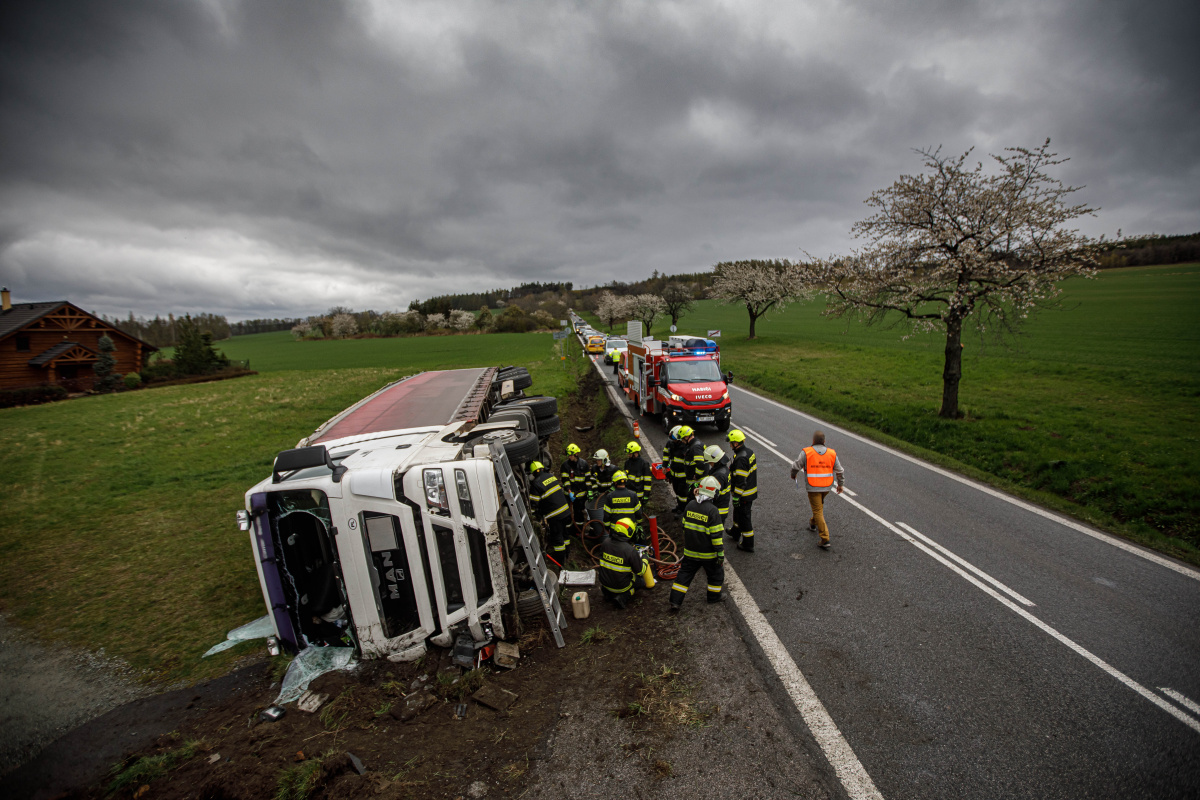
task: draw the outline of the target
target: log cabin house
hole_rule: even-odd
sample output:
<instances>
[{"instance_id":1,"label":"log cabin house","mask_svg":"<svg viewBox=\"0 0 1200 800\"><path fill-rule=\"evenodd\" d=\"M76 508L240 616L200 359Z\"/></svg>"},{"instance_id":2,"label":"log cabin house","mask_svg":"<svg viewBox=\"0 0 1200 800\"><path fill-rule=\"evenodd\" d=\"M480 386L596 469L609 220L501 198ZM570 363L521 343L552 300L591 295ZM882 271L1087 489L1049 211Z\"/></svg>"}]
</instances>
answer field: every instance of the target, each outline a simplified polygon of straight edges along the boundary
<instances>
[{"instance_id":1,"label":"log cabin house","mask_svg":"<svg viewBox=\"0 0 1200 800\"><path fill-rule=\"evenodd\" d=\"M10 290L4 288L0 293L0 390L50 384L60 385L72 393L91 390L95 377L93 369L99 355L99 340L106 333L114 343L115 372L122 374L140 371L148 358L157 348L116 328L112 325L66 301L12 304Z\"/></svg>"}]
</instances>

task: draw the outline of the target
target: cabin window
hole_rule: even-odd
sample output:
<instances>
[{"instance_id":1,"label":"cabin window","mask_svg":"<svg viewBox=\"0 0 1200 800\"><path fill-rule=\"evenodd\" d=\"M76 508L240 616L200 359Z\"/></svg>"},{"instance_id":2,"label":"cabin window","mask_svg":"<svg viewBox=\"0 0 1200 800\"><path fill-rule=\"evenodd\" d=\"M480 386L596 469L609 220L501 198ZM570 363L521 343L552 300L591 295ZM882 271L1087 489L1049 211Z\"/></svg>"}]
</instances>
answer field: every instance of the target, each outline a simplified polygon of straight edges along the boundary
<instances>
[{"instance_id":1,"label":"cabin window","mask_svg":"<svg viewBox=\"0 0 1200 800\"><path fill-rule=\"evenodd\" d=\"M31 349L30 337L28 335L18 334L15 338L16 346L16 350L20 352L29 352Z\"/></svg>"}]
</instances>

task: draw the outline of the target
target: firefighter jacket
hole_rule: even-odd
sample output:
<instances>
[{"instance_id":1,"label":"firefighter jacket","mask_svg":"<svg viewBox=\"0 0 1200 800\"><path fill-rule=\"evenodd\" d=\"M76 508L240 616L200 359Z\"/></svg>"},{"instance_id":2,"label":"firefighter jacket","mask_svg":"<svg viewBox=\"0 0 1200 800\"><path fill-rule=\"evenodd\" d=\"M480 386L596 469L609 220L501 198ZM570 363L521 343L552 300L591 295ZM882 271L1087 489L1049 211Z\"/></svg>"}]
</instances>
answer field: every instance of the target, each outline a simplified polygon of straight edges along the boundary
<instances>
[{"instance_id":1,"label":"firefighter jacket","mask_svg":"<svg viewBox=\"0 0 1200 800\"><path fill-rule=\"evenodd\" d=\"M593 492L599 495L609 491L612 487L612 476L618 469L612 465L597 467L593 465L587 479L586 485L589 492Z\"/></svg>"},{"instance_id":2,"label":"firefighter jacket","mask_svg":"<svg viewBox=\"0 0 1200 800\"><path fill-rule=\"evenodd\" d=\"M747 502L755 499L757 495L757 475L756 454L747 446L743 444L735 453L732 465L731 485L734 502Z\"/></svg>"},{"instance_id":3,"label":"firefighter jacket","mask_svg":"<svg viewBox=\"0 0 1200 800\"><path fill-rule=\"evenodd\" d=\"M682 519L682 525L684 529L684 557L706 560L723 559L724 525L717 507L708 499L695 498L687 504Z\"/></svg>"},{"instance_id":4,"label":"firefighter jacket","mask_svg":"<svg viewBox=\"0 0 1200 800\"><path fill-rule=\"evenodd\" d=\"M690 442L686 443L683 458L685 470L684 476L689 484L696 484L706 472L706 464L704 460L704 444L697 438L693 436Z\"/></svg>"},{"instance_id":5,"label":"firefighter jacket","mask_svg":"<svg viewBox=\"0 0 1200 800\"><path fill-rule=\"evenodd\" d=\"M569 508L566 496L558 479L547 470L539 470L530 480L529 496L531 501L536 504L536 510L546 521L568 512Z\"/></svg>"},{"instance_id":6,"label":"firefighter jacket","mask_svg":"<svg viewBox=\"0 0 1200 800\"><path fill-rule=\"evenodd\" d=\"M637 493L631 489L616 487L603 496L604 520L605 524L610 527L618 520L628 516L636 522L641 511L641 504Z\"/></svg>"},{"instance_id":7,"label":"firefighter jacket","mask_svg":"<svg viewBox=\"0 0 1200 800\"><path fill-rule=\"evenodd\" d=\"M649 463L638 453L628 458L623 467L628 476L627 486L637 492L642 503L648 502L652 487L652 476Z\"/></svg>"},{"instance_id":8,"label":"firefighter jacket","mask_svg":"<svg viewBox=\"0 0 1200 800\"><path fill-rule=\"evenodd\" d=\"M672 478L677 479L686 479L687 475L686 471L685 452L687 449L687 444L678 439L669 441L665 450L664 458L669 468Z\"/></svg>"},{"instance_id":9,"label":"firefighter jacket","mask_svg":"<svg viewBox=\"0 0 1200 800\"><path fill-rule=\"evenodd\" d=\"M729 513L730 507L731 487L728 455L719 461L708 465L708 469L703 477L711 476L719 481L721 488L717 495L712 499L722 517Z\"/></svg>"},{"instance_id":10,"label":"firefighter jacket","mask_svg":"<svg viewBox=\"0 0 1200 800\"><path fill-rule=\"evenodd\" d=\"M599 570L599 580L604 589L614 594L631 593L633 589L635 576L640 575L645 567L645 563L634 546L624 536L608 535L603 538L600 545Z\"/></svg>"},{"instance_id":11,"label":"firefighter jacket","mask_svg":"<svg viewBox=\"0 0 1200 800\"><path fill-rule=\"evenodd\" d=\"M588 477L591 472L591 466L582 458L571 459L567 458L562 464L560 480L563 487L575 496L583 495L587 490Z\"/></svg>"}]
</instances>

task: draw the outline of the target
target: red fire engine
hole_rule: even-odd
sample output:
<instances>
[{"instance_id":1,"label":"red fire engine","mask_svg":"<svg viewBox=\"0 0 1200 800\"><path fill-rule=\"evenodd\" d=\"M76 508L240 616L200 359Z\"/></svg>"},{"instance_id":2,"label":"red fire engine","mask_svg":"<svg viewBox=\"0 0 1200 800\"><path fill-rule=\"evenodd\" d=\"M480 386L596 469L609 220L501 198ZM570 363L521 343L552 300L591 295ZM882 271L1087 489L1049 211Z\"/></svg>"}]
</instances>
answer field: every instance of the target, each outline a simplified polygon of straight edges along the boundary
<instances>
[{"instance_id":1,"label":"red fire engine","mask_svg":"<svg viewBox=\"0 0 1200 800\"><path fill-rule=\"evenodd\" d=\"M732 405L728 389L721 372L719 348L713 340L688 336L672 336L666 342L656 340L630 341L627 351L623 354L619 371L619 382L631 403L638 408L641 415L661 415L664 428L668 430L676 424L712 424L721 432L730 428Z\"/></svg>"}]
</instances>

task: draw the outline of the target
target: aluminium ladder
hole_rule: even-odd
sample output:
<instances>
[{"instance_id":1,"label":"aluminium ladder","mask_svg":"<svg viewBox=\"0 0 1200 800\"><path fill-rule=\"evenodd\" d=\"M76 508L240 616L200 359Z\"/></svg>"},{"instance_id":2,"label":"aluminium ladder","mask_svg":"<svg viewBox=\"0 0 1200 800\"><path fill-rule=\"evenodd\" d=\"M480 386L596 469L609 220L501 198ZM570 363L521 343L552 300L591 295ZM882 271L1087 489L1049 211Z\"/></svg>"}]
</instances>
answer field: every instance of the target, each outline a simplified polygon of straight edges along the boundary
<instances>
[{"instance_id":1,"label":"aluminium ladder","mask_svg":"<svg viewBox=\"0 0 1200 800\"><path fill-rule=\"evenodd\" d=\"M550 588L557 584L545 561L525 504L522 499L518 482L506 453L499 442L489 442L491 457L504 498L516 527L518 536L524 551L534 583L540 597L556 643L559 648L566 647L562 632L568 625L556 591Z\"/></svg>"}]
</instances>

